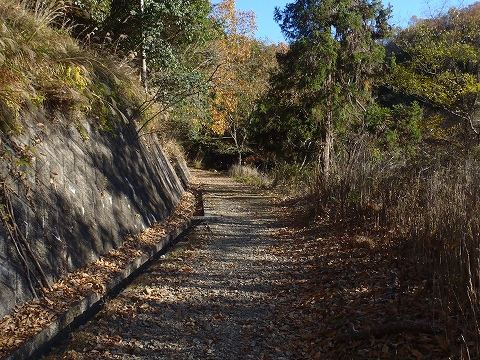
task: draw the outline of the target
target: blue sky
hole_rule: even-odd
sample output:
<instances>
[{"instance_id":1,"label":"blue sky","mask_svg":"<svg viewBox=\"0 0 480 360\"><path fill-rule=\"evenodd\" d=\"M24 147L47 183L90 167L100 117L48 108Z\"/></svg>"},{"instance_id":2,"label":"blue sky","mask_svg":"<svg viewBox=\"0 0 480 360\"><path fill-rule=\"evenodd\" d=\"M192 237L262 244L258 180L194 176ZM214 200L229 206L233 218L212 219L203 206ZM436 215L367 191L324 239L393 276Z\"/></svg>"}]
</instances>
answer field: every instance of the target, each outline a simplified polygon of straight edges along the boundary
<instances>
[{"instance_id":1,"label":"blue sky","mask_svg":"<svg viewBox=\"0 0 480 360\"><path fill-rule=\"evenodd\" d=\"M393 8L393 17L390 21L392 25L406 27L411 17L415 15L422 18L430 17L447 10L452 6L459 7L464 7L477 2L470 0L383 0L384 5L391 4ZM278 25L273 19L273 14L275 6L282 8L288 3L294 2L294 0L236 0L236 7L241 10L251 10L255 12L257 17L257 25L258 29L256 34L257 38L264 40L268 39L276 43L284 40ZM213 5L221 0L212 0Z\"/></svg>"}]
</instances>

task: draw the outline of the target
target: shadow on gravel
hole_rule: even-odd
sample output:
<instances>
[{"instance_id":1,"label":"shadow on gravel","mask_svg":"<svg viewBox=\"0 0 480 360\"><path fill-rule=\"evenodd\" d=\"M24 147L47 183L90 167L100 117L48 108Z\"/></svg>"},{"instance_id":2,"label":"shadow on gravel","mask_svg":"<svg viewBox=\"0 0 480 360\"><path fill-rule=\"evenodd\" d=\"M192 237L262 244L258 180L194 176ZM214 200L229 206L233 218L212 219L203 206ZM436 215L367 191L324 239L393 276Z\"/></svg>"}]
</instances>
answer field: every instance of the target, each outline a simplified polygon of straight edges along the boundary
<instances>
[{"instance_id":1,"label":"shadow on gravel","mask_svg":"<svg viewBox=\"0 0 480 360\"><path fill-rule=\"evenodd\" d=\"M290 259L279 260L271 250L277 243L272 230L281 227L280 215L267 193L252 188L217 175L201 173L205 186L201 190L204 203L204 220L175 248L164 258L154 263L120 295L109 301L95 319L73 335L72 340L48 359L59 359L66 354L72 359L77 355L85 359L287 359L289 354L279 353L283 339L277 335L274 323L276 312L275 301L278 296L278 282L283 281L280 271L294 266Z\"/></svg>"}]
</instances>

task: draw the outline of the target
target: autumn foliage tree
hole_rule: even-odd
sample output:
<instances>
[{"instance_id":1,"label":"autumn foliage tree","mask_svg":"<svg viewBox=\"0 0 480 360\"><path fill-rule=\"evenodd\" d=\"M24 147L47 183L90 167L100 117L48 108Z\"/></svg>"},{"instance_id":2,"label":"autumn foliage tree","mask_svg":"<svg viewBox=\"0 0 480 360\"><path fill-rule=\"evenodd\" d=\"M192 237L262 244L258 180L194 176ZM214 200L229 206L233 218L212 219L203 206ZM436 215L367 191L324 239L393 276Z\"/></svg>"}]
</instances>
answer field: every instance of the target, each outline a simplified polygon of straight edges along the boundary
<instances>
[{"instance_id":1,"label":"autumn foliage tree","mask_svg":"<svg viewBox=\"0 0 480 360\"><path fill-rule=\"evenodd\" d=\"M243 68L251 54L251 47L254 42L254 33L256 29L254 13L241 11L235 9L235 0L224 0L215 6L212 15L215 20L220 22L223 26L222 33L215 42L216 54L218 61L212 81L212 88L211 92L212 100L211 110L212 116L212 130L217 134L222 135L226 133L238 108L239 96L246 84L244 80L239 76Z\"/></svg>"},{"instance_id":2,"label":"autumn foliage tree","mask_svg":"<svg viewBox=\"0 0 480 360\"><path fill-rule=\"evenodd\" d=\"M211 128L218 146L218 151L225 154L235 155L238 163L242 163L244 154L251 151L248 144L250 116L255 108L255 100L268 88L268 77L269 71L276 63L273 47L255 39L256 26L254 13L250 11L244 11L236 9L234 0L224 0L214 6L212 13L212 19L221 25L219 36L211 45L214 50L216 60L215 67L212 72L210 93L211 101L210 107L211 121Z\"/></svg>"},{"instance_id":3,"label":"autumn foliage tree","mask_svg":"<svg viewBox=\"0 0 480 360\"><path fill-rule=\"evenodd\" d=\"M431 19L419 19L408 28L402 31L394 38L393 42L397 49L392 60L392 72L388 80L390 87L398 93L414 97L430 108L440 109L460 119L463 123L464 134L469 138L473 134L479 134L480 126L480 16L480 3L476 3L463 9L452 8L445 15Z\"/></svg>"}]
</instances>

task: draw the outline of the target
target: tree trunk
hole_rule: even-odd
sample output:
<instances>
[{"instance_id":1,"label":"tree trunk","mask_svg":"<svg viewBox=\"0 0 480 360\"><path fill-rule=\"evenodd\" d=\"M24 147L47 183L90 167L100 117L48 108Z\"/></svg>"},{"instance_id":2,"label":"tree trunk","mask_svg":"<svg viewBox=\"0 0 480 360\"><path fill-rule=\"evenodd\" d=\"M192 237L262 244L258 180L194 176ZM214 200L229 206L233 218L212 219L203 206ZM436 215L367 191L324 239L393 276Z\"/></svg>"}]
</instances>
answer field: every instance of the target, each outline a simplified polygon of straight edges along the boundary
<instances>
[{"instance_id":1,"label":"tree trunk","mask_svg":"<svg viewBox=\"0 0 480 360\"><path fill-rule=\"evenodd\" d=\"M333 95L331 94L333 81L332 74L329 74L325 82L325 90L329 93L328 97L326 101L326 113L323 122L324 132L323 147L321 157L321 167L323 171L325 182L328 182L332 169L331 169L333 154L333 149L334 139L333 128L334 112L333 105L334 107Z\"/></svg>"},{"instance_id":2,"label":"tree trunk","mask_svg":"<svg viewBox=\"0 0 480 360\"><path fill-rule=\"evenodd\" d=\"M327 182L331 174L331 169L333 153L333 138L332 111L328 109L327 114L327 118L325 126L325 136L323 142L323 146L321 158L321 164L323 172L326 182Z\"/></svg>"},{"instance_id":3,"label":"tree trunk","mask_svg":"<svg viewBox=\"0 0 480 360\"><path fill-rule=\"evenodd\" d=\"M142 18L141 35L142 42L141 47L141 82L143 86L146 93L148 92L147 75L147 64L146 59L147 61L145 42L145 36L143 26L143 20ZM145 3L144 5L144 0L140 0L141 12L143 18Z\"/></svg>"}]
</instances>

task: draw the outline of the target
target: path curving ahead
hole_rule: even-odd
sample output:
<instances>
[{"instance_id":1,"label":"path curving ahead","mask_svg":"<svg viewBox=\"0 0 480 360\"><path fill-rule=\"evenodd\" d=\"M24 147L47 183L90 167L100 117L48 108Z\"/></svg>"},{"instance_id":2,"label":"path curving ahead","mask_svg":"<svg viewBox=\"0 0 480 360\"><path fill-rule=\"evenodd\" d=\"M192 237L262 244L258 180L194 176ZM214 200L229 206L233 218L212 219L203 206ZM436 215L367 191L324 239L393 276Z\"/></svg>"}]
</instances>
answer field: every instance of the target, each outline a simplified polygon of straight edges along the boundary
<instances>
[{"instance_id":1,"label":"path curving ahead","mask_svg":"<svg viewBox=\"0 0 480 360\"><path fill-rule=\"evenodd\" d=\"M275 297L277 285L284 283L281 269L288 265L272 251L277 241L273 235L280 225L281 215L268 194L220 175L201 171L193 171L198 183L204 184L204 201L205 215L208 220L194 229L183 244L153 265L117 297L107 302L104 309L95 318L73 334L71 339L52 352L46 359L278 359L289 359L293 355L280 349L285 340L275 325Z\"/></svg>"}]
</instances>

